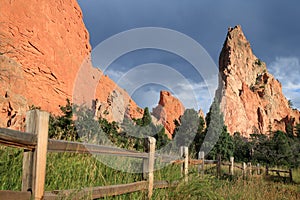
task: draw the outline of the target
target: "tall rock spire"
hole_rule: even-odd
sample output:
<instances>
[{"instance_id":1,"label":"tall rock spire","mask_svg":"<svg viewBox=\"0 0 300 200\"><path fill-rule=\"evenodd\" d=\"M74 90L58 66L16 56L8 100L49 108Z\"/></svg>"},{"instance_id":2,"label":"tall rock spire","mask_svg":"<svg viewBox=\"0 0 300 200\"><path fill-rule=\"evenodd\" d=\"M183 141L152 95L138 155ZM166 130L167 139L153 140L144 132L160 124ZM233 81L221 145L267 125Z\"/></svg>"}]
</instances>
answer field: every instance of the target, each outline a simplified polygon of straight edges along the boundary
<instances>
[{"instance_id":1,"label":"tall rock spire","mask_svg":"<svg viewBox=\"0 0 300 200\"><path fill-rule=\"evenodd\" d=\"M179 121L180 116L183 115L185 109L183 105L180 101L180 100L173 96L171 94L169 91L161 91L160 94L160 99L157 107L154 108L152 113L155 118L157 118L160 123L163 124L166 129L167 134L169 138L172 138L172 135L176 127L174 121L174 120L178 120Z\"/></svg>"},{"instance_id":2,"label":"tall rock spire","mask_svg":"<svg viewBox=\"0 0 300 200\"><path fill-rule=\"evenodd\" d=\"M230 133L239 132L248 137L253 133L267 133L271 124L273 130L280 130L285 131L288 125L294 125L300 121L300 112L290 108L287 100L282 92L282 87L279 81L274 78L268 71L265 63L256 57L253 53L249 42L246 38L240 26L228 29L228 33L219 58L219 66L220 74L219 87L216 93L221 103L221 110L224 114L224 120Z\"/></svg>"}]
</instances>

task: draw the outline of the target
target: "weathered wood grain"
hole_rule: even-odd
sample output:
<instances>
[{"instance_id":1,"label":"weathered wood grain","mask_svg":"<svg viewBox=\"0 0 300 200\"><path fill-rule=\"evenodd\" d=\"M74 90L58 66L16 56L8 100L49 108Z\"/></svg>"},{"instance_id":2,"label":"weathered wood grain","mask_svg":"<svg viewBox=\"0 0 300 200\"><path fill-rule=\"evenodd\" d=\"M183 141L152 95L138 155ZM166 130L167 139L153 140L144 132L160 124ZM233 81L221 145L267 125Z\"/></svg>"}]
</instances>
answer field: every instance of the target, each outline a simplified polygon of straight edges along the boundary
<instances>
[{"instance_id":1,"label":"weathered wood grain","mask_svg":"<svg viewBox=\"0 0 300 200\"><path fill-rule=\"evenodd\" d=\"M148 154L146 153L142 153L134 151L126 150L119 148L100 145L87 144L87 143L74 142L58 140L49 139L48 142L48 152L68 152L72 153L93 154L98 154L113 155L129 157L140 158L148 158Z\"/></svg>"},{"instance_id":2,"label":"weathered wood grain","mask_svg":"<svg viewBox=\"0 0 300 200\"><path fill-rule=\"evenodd\" d=\"M35 123L35 131L37 135L37 144L36 148L34 152L34 158L33 187L33 191L34 199L36 200L40 200L43 198L44 194L45 185L46 169L47 147L48 141L48 135L49 113L46 113L48 112L37 110L33 110L33 113L34 111L36 116Z\"/></svg>"},{"instance_id":3,"label":"weathered wood grain","mask_svg":"<svg viewBox=\"0 0 300 200\"><path fill-rule=\"evenodd\" d=\"M92 199L107 197L111 196L115 196L123 194L130 193L138 191L146 191L148 188L148 182L146 181L139 181L139 182L117 185L107 186L103 186L90 188L86 188L82 190L58 190L50 192L45 192L44 199L45 200L54 200L66 198L74 200L85 198ZM177 181L170 183L166 181L155 181L153 185L154 190L155 189L162 189L171 187L175 187L177 186L179 182Z\"/></svg>"},{"instance_id":4,"label":"weathered wood grain","mask_svg":"<svg viewBox=\"0 0 300 200\"><path fill-rule=\"evenodd\" d=\"M107 186L103 186L90 188L86 188L82 190L78 191L79 190L64 190L48 192L45 192L44 199L45 200L49 200L65 198L70 197L75 200L78 199L88 198L89 199L93 199L111 196L114 196L133 192L146 190L148 186L148 182L146 181L139 181L139 182L117 185Z\"/></svg>"},{"instance_id":5,"label":"weathered wood grain","mask_svg":"<svg viewBox=\"0 0 300 200\"><path fill-rule=\"evenodd\" d=\"M36 135L29 133L22 132L8 129L2 128L0 128L0 144L13 147L22 148L30 150L33 150L35 147L37 139Z\"/></svg>"},{"instance_id":6,"label":"weathered wood grain","mask_svg":"<svg viewBox=\"0 0 300 200\"><path fill-rule=\"evenodd\" d=\"M12 191L7 191L3 190L5 191L0 191L0 199L3 200L30 200L31 198L31 194L30 192L26 192Z\"/></svg>"}]
</instances>

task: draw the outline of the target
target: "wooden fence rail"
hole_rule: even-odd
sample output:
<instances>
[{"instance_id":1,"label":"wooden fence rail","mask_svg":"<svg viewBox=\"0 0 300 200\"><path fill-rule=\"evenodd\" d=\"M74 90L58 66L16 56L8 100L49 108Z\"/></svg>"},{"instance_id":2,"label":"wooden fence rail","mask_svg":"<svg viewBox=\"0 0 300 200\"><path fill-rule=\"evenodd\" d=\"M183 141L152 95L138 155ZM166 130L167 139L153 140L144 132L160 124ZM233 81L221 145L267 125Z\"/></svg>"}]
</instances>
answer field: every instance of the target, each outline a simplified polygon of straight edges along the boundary
<instances>
[{"instance_id":1,"label":"wooden fence rail","mask_svg":"<svg viewBox=\"0 0 300 200\"><path fill-rule=\"evenodd\" d=\"M234 169L238 169L242 171L242 176L245 178L252 175L256 173L256 175L261 175L263 170L259 163L254 166L249 162L250 163L242 163L242 165L238 165L234 163L234 157L230 157L229 162L221 162L220 158L217 159L219 160L205 160L204 157L204 152L200 151L198 155L198 160L192 160L194 159L189 160L189 164L195 165L199 165L198 171L201 176L203 176L205 170L204 165L209 164L216 164L216 172L217 176L220 176L221 170L220 172L221 166L228 166L229 171L229 175L234 175ZM288 174L291 182L293 181L292 170L293 169L285 170L269 169L267 165L266 167L266 175L270 175L270 172L275 172L279 177L283 177L279 174L281 173ZM183 161L178 160L174 163L183 163Z\"/></svg>"},{"instance_id":2,"label":"wooden fence rail","mask_svg":"<svg viewBox=\"0 0 300 200\"><path fill-rule=\"evenodd\" d=\"M289 170L270 169L269 168L267 164L266 169L266 175L269 176L271 175L270 172L275 172L277 176L283 178L281 177L285 177L286 176L282 176L281 173L286 174L287 174L290 182L293 182L293 175L291 167Z\"/></svg>"},{"instance_id":3,"label":"wooden fence rail","mask_svg":"<svg viewBox=\"0 0 300 200\"><path fill-rule=\"evenodd\" d=\"M85 143L75 142L57 140L49 139L48 142L48 152L67 152L72 153L93 154L98 154L115 155L128 157L141 158L148 158L149 155L146 153L142 153L134 151L127 150L119 148L106 146L102 145L97 145Z\"/></svg>"},{"instance_id":4,"label":"wooden fence rail","mask_svg":"<svg viewBox=\"0 0 300 200\"><path fill-rule=\"evenodd\" d=\"M0 199L7 200L30 200L32 195L31 192L27 191L29 192L14 191L10 191L4 190L5 191L0 191Z\"/></svg>"},{"instance_id":5,"label":"wooden fence rail","mask_svg":"<svg viewBox=\"0 0 300 200\"><path fill-rule=\"evenodd\" d=\"M141 191L147 191L148 187L148 182L146 181L138 181L140 182L136 182L127 184L116 185L110 186L103 186L90 188L86 188L82 190L78 191L79 190L58 190L49 192L45 192L44 199L45 200L54 200L60 198L66 198L71 196L74 195L74 199L82 199L85 197L89 197L89 199L93 199L106 197L111 196L115 196L132 192ZM153 189L162 189L171 187L175 187L179 183L177 182L170 183L166 181L155 181L153 185Z\"/></svg>"},{"instance_id":6,"label":"wooden fence rail","mask_svg":"<svg viewBox=\"0 0 300 200\"><path fill-rule=\"evenodd\" d=\"M37 136L31 133L21 132L13 130L8 129L0 128L0 144L2 144L8 146L26 149L29 150L33 150L35 147L37 143Z\"/></svg>"}]
</instances>

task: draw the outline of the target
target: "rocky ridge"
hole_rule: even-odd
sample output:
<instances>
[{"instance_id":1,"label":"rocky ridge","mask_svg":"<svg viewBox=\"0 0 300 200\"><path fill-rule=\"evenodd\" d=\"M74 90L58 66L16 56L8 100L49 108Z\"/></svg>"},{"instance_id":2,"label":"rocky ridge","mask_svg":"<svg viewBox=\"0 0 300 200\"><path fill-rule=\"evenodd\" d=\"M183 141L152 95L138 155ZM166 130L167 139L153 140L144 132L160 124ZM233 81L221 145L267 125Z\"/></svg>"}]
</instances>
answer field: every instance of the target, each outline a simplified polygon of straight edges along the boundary
<instances>
[{"instance_id":1,"label":"rocky ridge","mask_svg":"<svg viewBox=\"0 0 300 200\"><path fill-rule=\"evenodd\" d=\"M39 107L55 114L59 114L59 105L65 105L67 97L72 100L74 90L77 91L74 98L80 102L86 102L91 105L92 99L98 99L98 104L102 108L97 110L99 115L105 115L109 120L121 120L122 117L115 119L116 113L133 117L141 117L143 111L130 98L126 92L120 88L110 79L102 74L100 70L93 68L90 59L91 47L89 43L89 35L82 20L83 16L80 8L76 0L52 0L54 1L43 0L36 2L2 0L0 3L0 76L0 126L21 129L24 125L24 118L26 110L32 105ZM87 75L86 81L75 84L79 76ZM122 107L114 107L114 102L123 101ZM82 97L83 91L90 94L86 97ZM92 90L82 89L86 87Z\"/></svg>"}]
</instances>

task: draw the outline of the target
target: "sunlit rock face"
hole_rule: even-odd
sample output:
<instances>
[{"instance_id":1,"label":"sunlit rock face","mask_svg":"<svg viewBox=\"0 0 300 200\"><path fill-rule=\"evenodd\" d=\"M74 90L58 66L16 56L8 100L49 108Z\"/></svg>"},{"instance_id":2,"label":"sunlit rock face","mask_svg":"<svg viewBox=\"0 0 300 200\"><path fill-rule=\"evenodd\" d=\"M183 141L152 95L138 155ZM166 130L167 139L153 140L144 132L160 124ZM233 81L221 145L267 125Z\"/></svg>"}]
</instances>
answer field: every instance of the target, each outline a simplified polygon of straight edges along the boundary
<instances>
[{"instance_id":1,"label":"sunlit rock face","mask_svg":"<svg viewBox=\"0 0 300 200\"><path fill-rule=\"evenodd\" d=\"M300 114L298 110L294 110L289 107L288 101L282 93L282 87L279 81L274 78L268 71L265 63L256 57L253 53L249 42L246 38L240 25L233 28L229 28L224 45L219 58L219 68L221 76L218 89L215 95L220 99L221 105L221 110L224 115L224 119L230 133L239 132L244 136L248 137L253 133L260 133L267 134L270 130L270 126L274 130L280 130L285 131L288 125L294 125L299 122Z\"/></svg>"},{"instance_id":2,"label":"sunlit rock face","mask_svg":"<svg viewBox=\"0 0 300 200\"><path fill-rule=\"evenodd\" d=\"M90 58L91 47L89 43L89 34L83 22L81 10L76 0L55 0L27 1L17 0L13 1L9 0L1 0L0 5L0 99L0 126L21 129L24 125L24 119L26 110L32 105L55 114L60 114L59 105L65 105L67 98L76 102L91 105L93 100L97 99L103 104L108 103L109 100L113 100L112 105L117 104L113 102L122 102L117 109L113 108L112 112L108 112L112 107L107 106L108 111L105 111L107 119L120 121L122 117L126 114L132 117L141 117L143 112L135 103L124 90L118 87L109 77L103 76L100 70L93 68ZM117 112L119 116L115 119Z\"/></svg>"},{"instance_id":3,"label":"sunlit rock face","mask_svg":"<svg viewBox=\"0 0 300 200\"><path fill-rule=\"evenodd\" d=\"M169 138L171 138L176 126L175 125L174 120L178 120L179 121L180 116L183 115L185 109L183 105L180 101L180 100L173 96L170 92L166 91L161 91L160 93L160 97L159 101L158 106L154 108L152 113L154 117L156 117L160 123L164 125L165 128Z\"/></svg>"}]
</instances>

